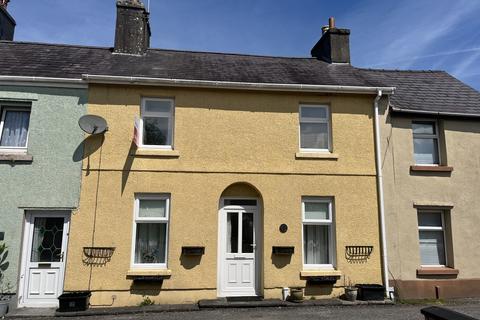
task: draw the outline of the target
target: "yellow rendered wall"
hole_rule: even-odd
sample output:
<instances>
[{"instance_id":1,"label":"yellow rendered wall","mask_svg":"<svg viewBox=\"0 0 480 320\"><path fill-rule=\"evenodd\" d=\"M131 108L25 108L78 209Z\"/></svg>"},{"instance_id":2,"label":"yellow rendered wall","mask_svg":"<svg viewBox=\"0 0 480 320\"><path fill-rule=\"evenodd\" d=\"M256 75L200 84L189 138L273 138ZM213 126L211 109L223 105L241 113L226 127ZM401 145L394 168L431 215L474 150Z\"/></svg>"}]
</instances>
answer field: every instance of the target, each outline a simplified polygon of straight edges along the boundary
<instances>
[{"instance_id":1,"label":"yellow rendered wall","mask_svg":"<svg viewBox=\"0 0 480 320\"><path fill-rule=\"evenodd\" d=\"M299 276L302 269L301 196L331 196L335 204L337 269L357 283L381 283L381 272L373 137L372 96L309 95L193 89L174 89L93 85L90 89L88 113L100 115L110 124L102 148L98 149L101 138L88 138L86 142L86 157L84 161L80 207L72 217L66 275L65 291L92 289L92 304L111 304L113 294L117 297L113 306L138 304L146 294L157 303L186 303L217 296L217 248L219 199L225 189L234 183L245 182L255 187L262 197L263 231L262 291L265 298L280 298L282 287L307 285ZM137 284L126 278L126 272L130 270L134 193L170 193L171 199L168 257L168 267L173 275L161 283ZM134 117L139 115L141 96L156 97L170 97L175 99L175 148L179 153L179 158L166 158L155 156L129 156L136 153L132 143ZM298 106L304 102L330 104L332 114L333 151L339 159L295 159L298 148ZM104 265L92 267L83 263L82 247L91 246L95 219L94 246L116 247L111 260ZM345 245L373 245L373 253L365 263L352 263L345 259ZM308 285L305 294L318 297L338 296L343 281L338 281L335 287ZM205 246L207 252L199 259L181 257L181 246ZM290 259L271 256L272 245L295 246L295 253ZM283 235L277 228L284 222L290 229ZM100 150L102 154L100 180L98 168Z\"/></svg>"}]
</instances>

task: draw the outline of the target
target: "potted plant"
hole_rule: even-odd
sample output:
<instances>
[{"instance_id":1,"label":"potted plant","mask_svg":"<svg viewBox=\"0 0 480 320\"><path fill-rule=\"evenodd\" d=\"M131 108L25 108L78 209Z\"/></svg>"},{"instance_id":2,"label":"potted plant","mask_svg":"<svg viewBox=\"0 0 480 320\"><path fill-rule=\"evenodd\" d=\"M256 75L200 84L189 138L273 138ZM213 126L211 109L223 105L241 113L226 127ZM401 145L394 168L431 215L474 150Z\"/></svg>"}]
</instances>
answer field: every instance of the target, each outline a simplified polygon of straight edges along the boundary
<instances>
[{"instance_id":1,"label":"potted plant","mask_svg":"<svg viewBox=\"0 0 480 320\"><path fill-rule=\"evenodd\" d=\"M352 282L348 277L344 276L344 281L345 299L352 302L356 301L357 297L358 289Z\"/></svg>"},{"instance_id":2,"label":"potted plant","mask_svg":"<svg viewBox=\"0 0 480 320\"><path fill-rule=\"evenodd\" d=\"M292 288L294 287L290 288L290 292L289 299L287 300L294 302L302 302L303 300L303 289L301 288Z\"/></svg>"},{"instance_id":3,"label":"potted plant","mask_svg":"<svg viewBox=\"0 0 480 320\"><path fill-rule=\"evenodd\" d=\"M7 269L10 263L6 261L8 254L7 246L3 242L0 246L0 319L7 313L9 304L10 303L12 286L8 283L4 282L4 273Z\"/></svg>"}]
</instances>

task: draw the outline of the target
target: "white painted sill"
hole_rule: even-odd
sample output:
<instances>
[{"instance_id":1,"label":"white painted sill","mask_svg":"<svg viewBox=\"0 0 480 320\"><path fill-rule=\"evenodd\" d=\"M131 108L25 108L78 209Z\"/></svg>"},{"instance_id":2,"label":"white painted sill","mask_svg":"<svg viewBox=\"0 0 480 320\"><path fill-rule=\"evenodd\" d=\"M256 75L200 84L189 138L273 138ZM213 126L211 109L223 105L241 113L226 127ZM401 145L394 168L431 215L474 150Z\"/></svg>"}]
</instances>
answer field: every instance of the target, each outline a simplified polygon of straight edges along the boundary
<instances>
[{"instance_id":1,"label":"white painted sill","mask_svg":"<svg viewBox=\"0 0 480 320\"><path fill-rule=\"evenodd\" d=\"M147 157L170 158L176 158L180 157L180 153L178 150L162 149L138 149L133 153L131 153L132 156Z\"/></svg>"},{"instance_id":2,"label":"white painted sill","mask_svg":"<svg viewBox=\"0 0 480 320\"><path fill-rule=\"evenodd\" d=\"M326 269L322 270L304 270L300 271L300 276L303 277L313 277L332 276L338 277L342 276L342 272L338 270L330 269Z\"/></svg>"},{"instance_id":3,"label":"white painted sill","mask_svg":"<svg viewBox=\"0 0 480 320\"><path fill-rule=\"evenodd\" d=\"M339 158L338 154L334 153L326 152L297 152L295 155L296 159L325 159L336 160Z\"/></svg>"},{"instance_id":4,"label":"white painted sill","mask_svg":"<svg viewBox=\"0 0 480 320\"><path fill-rule=\"evenodd\" d=\"M172 275L172 271L168 269L143 269L141 270L137 269L133 269L128 271L127 272L127 277L142 277L146 276L146 277L150 276L155 277L169 277Z\"/></svg>"}]
</instances>

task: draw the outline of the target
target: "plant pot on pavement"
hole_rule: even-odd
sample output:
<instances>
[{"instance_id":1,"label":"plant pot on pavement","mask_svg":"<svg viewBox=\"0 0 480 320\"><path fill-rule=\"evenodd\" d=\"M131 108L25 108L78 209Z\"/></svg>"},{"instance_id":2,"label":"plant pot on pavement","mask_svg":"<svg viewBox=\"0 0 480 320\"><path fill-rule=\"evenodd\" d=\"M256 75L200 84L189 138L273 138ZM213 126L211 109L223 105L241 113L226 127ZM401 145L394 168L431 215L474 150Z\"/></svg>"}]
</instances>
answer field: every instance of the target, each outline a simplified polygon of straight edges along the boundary
<instances>
[{"instance_id":1,"label":"plant pot on pavement","mask_svg":"<svg viewBox=\"0 0 480 320\"><path fill-rule=\"evenodd\" d=\"M1 299L0 297L0 318L1 318L6 315L6 313L8 312L9 302L10 304L10 299Z\"/></svg>"},{"instance_id":2,"label":"plant pot on pavement","mask_svg":"<svg viewBox=\"0 0 480 320\"><path fill-rule=\"evenodd\" d=\"M293 302L302 302L303 300L303 289L301 288L290 288L290 295L288 300L289 300Z\"/></svg>"},{"instance_id":3,"label":"plant pot on pavement","mask_svg":"<svg viewBox=\"0 0 480 320\"><path fill-rule=\"evenodd\" d=\"M356 301L357 297L358 289L357 287L345 287L345 299L348 301L352 301L350 302Z\"/></svg>"}]
</instances>

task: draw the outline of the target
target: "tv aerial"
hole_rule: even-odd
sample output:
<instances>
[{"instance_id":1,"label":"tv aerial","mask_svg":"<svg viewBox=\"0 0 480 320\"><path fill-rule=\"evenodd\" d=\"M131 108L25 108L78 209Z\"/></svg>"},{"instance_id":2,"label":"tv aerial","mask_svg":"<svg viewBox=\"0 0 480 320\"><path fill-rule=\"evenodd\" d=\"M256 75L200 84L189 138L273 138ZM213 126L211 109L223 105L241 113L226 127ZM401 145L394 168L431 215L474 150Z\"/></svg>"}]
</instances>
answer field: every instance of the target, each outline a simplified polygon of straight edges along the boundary
<instances>
[{"instance_id":1,"label":"tv aerial","mask_svg":"<svg viewBox=\"0 0 480 320\"><path fill-rule=\"evenodd\" d=\"M108 130L108 128L107 123L105 119L99 116L95 115L84 115L79 119L78 123L81 129L85 132L92 135L99 134L103 133Z\"/></svg>"}]
</instances>

